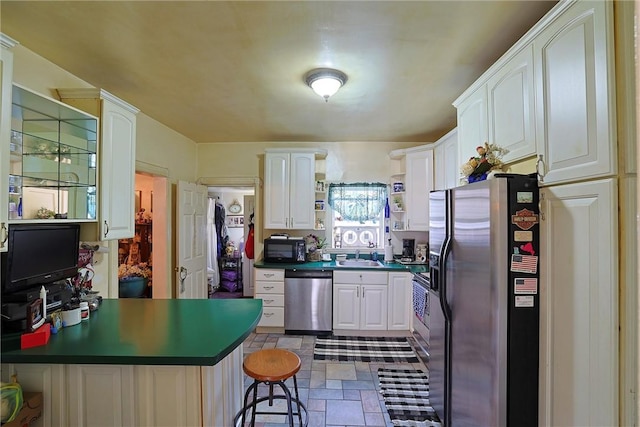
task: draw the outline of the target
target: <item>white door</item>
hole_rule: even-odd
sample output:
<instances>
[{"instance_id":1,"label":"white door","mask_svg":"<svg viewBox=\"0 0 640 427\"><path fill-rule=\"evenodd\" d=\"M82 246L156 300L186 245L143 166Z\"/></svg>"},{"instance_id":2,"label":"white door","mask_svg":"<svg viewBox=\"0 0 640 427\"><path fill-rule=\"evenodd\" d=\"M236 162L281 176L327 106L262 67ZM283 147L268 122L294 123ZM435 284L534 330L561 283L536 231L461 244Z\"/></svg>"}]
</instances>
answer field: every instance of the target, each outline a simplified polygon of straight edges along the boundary
<instances>
[{"instance_id":1,"label":"white door","mask_svg":"<svg viewBox=\"0 0 640 427\"><path fill-rule=\"evenodd\" d=\"M540 425L557 426L606 426L621 425L618 419L619 397L618 365L619 357L618 249L617 198L618 192L615 179L602 180L548 187L541 190L540 327Z\"/></svg>"},{"instance_id":2,"label":"white door","mask_svg":"<svg viewBox=\"0 0 640 427\"><path fill-rule=\"evenodd\" d=\"M350 284L334 284L333 289L333 325L334 329L360 329L360 285Z\"/></svg>"},{"instance_id":3,"label":"white door","mask_svg":"<svg viewBox=\"0 0 640 427\"><path fill-rule=\"evenodd\" d=\"M207 278L206 219L207 211L206 206L207 190L205 186L179 181L178 186L177 215L178 224L177 229L178 236L177 259L177 282L176 297L189 299L207 298L208 293L207 286Z\"/></svg>"},{"instance_id":4,"label":"white door","mask_svg":"<svg viewBox=\"0 0 640 427\"><path fill-rule=\"evenodd\" d=\"M360 329L381 330L387 330L387 315L388 285L362 285L361 290L362 298L360 318Z\"/></svg>"}]
</instances>

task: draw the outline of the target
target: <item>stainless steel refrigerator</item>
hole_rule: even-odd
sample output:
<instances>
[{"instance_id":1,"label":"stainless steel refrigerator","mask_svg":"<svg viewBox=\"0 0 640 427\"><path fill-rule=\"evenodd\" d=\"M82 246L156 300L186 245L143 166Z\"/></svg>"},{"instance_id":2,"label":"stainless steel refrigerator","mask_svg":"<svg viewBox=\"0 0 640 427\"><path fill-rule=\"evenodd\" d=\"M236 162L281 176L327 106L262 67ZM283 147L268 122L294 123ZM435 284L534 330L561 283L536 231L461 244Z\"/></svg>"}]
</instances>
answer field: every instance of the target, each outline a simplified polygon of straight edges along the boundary
<instances>
[{"instance_id":1,"label":"stainless steel refrigerator","mask_svg":"<svg viewBox=\"0 0 640 427\"><path fill-rule=\"evenodd\" d=\"M539 230L538 189L536 177L501 173L495 178L444 191L430 192L430 290L431 306L429 378L431 404L445 426L457 427L502 426L522 427L538 425L539 297Z\"/></svg>"}]
</instances>

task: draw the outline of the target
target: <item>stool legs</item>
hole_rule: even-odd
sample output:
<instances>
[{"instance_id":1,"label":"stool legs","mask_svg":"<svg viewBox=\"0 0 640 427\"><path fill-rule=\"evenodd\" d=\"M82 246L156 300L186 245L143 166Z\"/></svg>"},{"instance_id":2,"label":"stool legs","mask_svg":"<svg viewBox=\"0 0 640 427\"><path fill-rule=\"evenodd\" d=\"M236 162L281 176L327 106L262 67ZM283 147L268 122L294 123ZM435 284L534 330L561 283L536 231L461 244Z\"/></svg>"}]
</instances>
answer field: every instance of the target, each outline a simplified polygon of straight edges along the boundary
<instances>
[{"instance_id":1,"label":"stool legs","mask_svg":"<svg viewBox=\"0 0 640 427\"><path fill-rule=\"evenodd\" d=\"M267 400L272 407L274 399L285 399L287 402L287 410L288 422L290 427L294 427L294 417L292 401L295 401L297 406L297 413L300 427L304 425L302 419L302 411L305 410L305 418L308 423L308 418L307 411L303 404L300 402L296 375L293 376L295 397L293 399L290 391L283 381L261 381L255 380L247 389L244 396L244 403L240 414L236 415L236 423L239 416L241 419L241 426L245 426L246 412L251 406L251 420L250 425L255 427L255 418L256 414L266 414L270 412L257 412L257 404ZM257 398L257 390L260 383L266 384L269 388L268 396ZM273 391L273 386L278 384L285 395L274 396ZM252 402L249 404L249 395L252 394ZM285 413L272 413L279 414L285 415Z\"/></svg>"}]
</instances>

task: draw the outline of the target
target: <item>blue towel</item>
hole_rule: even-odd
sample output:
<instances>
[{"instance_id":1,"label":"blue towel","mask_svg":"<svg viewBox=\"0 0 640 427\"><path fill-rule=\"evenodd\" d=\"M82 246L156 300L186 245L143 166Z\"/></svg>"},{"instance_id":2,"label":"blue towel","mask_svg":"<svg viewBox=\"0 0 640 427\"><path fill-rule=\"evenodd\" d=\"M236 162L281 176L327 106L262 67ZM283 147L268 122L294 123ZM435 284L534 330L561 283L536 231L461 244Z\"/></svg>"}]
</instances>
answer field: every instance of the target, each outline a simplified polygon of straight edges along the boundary
<instances>
[{"instance_id":1,"label":"blue towel","mask_svg":"<svg viewBox=\"0 0 640 427\"><path fill-rule=\"evenodd\" d=\"M429 314L428 305L428 293L426 289L422 286L414 282L413 285L413 308L416 315L420 320L424 322L424 317Z\"/></svg>"}]
</instances>

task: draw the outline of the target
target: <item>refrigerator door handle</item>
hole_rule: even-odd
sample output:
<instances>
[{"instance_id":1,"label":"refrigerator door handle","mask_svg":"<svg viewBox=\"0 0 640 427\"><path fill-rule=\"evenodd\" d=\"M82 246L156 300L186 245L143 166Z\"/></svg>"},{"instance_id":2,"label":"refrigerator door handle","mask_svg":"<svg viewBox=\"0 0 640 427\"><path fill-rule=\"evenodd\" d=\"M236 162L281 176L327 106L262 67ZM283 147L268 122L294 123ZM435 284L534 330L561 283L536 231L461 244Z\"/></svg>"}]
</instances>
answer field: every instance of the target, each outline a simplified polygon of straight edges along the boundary
<instances>
[{"instance_id":1,"label":"refrigerator door handle","mask_svg":"<svg viewBox=\"0 0 640 427\"><path fill-rule=\"evenodd\" d=\"M440 281L439 298L441 307L446 321L451 322L452 318L452 314L451 309L447 301L447 291L446 268L448 257L451 251L451 238L447 237L443 245L442 252L440 259L440 263L439 267L440 271Z\"/></svg>"}]
</instances>

